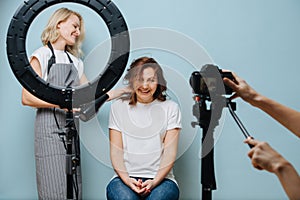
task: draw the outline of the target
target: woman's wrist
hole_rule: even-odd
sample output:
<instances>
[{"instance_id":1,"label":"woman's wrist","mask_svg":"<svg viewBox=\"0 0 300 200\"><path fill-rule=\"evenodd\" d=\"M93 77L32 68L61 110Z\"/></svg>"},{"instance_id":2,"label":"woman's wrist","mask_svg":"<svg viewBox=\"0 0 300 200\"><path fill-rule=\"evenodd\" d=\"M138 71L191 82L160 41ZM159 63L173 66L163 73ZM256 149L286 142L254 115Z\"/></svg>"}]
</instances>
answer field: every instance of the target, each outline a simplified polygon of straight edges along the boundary
<instances>
[{"instance_id":1,"label":"woman's wrist","mask_svg":"<svg viewBox=\"0 0 300 200\"><path fill-rule=\"evenodd\" d=\"M129 186L130 184L130 179L131 177L127 174L119 174L119 178L123 181L125 185Z\"/></svg>"},{"instance_id":2,"label":"woman's wrist","mask_svg":"<svg viewBox=\"0 0 300 200\"><path fill-rule=\"evenodd\" d=\"M250 96L246 101L252 105L252 106L259 107L262 105L265 100L265 97L260 94L256 92L254 92L250 95L248 96Z\"/></svg>"},{"instance_id":3,"label":"woman's wrist","mask_svg":"<svg viewBox=\"0 0 300 200\"><path fill-rule=\"evenodd\" d=\"M160 183L164 178L155 177L153 180L153 187L155 187L160 184Z\"/></svg>"},{"instance_id":4,"label":"woman's wrist","mask_svg":"<svg viewBox=\"0 0 300 200\"><path fill-rule=\"evenodd\" d=\"M276 175L280 175L291 169L289 168L293 168L293 167L290 162L289 162L283 158L281 158L280 161L274 162L272 165L274 166L272 167L274 172Z\"/></svg>"},{"instance_id":5,"label":"woman's wrist","mask_svg":"<svg viewBox=\"0 0 300 200\"><path fill-rule=\"evenodd\" d=\"M124 88L120 88L122 89L117 89L111 90L106 93L108 96L107 102L108 101L118 98L127 93L129 92Z\"/></svg>"}]
</instances>

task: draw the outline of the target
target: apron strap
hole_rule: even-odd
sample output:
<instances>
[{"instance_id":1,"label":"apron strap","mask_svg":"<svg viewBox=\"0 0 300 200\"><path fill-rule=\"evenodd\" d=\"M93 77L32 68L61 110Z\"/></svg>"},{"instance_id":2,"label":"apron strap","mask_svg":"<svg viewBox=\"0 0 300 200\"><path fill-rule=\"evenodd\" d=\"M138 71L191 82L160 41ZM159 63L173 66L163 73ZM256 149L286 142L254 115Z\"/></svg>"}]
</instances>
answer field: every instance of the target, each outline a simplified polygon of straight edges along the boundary
<instances>
[{"instance_id":1,"label":"apron strap","mask_svg":"<svg viewBox=\"0 0 300 200\"><path fill-rule=\"evenodd\" d=\"M47 75L48 73L49 75L50 69L52 66L52 65L56 63L56 58L54 52L54 50L49 40L47 44L47 45L51 51L52 53L52 55L48 61ZM70 56L65 49L65 52L68 58L70 63L74 63L73 62Z\"/></svg>"},{"instance_id":2,"label":"apron strap","mask_svg":"<svg viewBox=\"0 0 300 200\"><path fill-rule=\"evenodd\" d=\"M48 61L47 75L48 74L49 74L50 69L52 66L52 65L56 63L56 60L53 48L49 40L47 44L47 45L51 51L52 53L52 55Z\"/></svg>"},{"instance_id":3,"label":"apron strap","mask_svg":"<svg viewBox=\"0 0 300 200\"><path fill-rule=\"evenodd\" d=\"M65 53L66 53L70 63L74 63L73 62L70 56L65 49Z\"/></svg>"}]
</instances>

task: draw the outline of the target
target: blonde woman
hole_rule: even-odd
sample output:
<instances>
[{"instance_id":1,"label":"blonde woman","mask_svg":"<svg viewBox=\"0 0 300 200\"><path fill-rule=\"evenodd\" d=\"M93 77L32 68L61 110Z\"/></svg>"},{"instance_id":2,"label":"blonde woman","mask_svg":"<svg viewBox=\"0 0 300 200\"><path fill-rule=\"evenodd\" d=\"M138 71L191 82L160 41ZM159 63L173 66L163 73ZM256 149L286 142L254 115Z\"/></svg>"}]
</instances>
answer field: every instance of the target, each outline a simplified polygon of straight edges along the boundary
<instances>
[{"instance_id":1,"label":"blonde woman","mask_svg":"<svg viewBox=\"0 0 300 200\"><path fill-rule=\"evenodd\" d=\"M87 81L83 71L83 63L80 57L82 54L80 47L84 38L84 23L80 14L66 8L60 8L53 13L49 20L47 25L44 30L41 37L43 46L36 50L30 57L30 63L32 67L39 76L46 81L54 85L66 87L69 86L77 86ZM66 150L62 141L58 134L61 128L65 128L66 118L65 110L59 108L59 106L41 100L34 96L23 88L22 93L22 101L23 105L29 106L37 108L35 123L35 150L36 174L39 199L66 199L66 169L65 165L66 161ZM75 195L80 197L81 189L81 185L80 168L78 168L77 180L78 184Z\"/></svg>"}]
</instances>

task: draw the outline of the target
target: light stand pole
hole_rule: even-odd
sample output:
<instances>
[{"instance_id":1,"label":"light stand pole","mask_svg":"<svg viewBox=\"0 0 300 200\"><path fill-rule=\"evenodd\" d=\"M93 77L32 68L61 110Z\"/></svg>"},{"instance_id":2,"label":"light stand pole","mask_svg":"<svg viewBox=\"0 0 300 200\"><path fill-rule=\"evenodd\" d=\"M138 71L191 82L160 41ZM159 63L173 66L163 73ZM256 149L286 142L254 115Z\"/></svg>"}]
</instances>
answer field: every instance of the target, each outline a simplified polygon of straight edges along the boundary
<instances>
[{"instance_id":1,"label":"light stand pole","mask_svg":"<svg viewBox=\"0 0 300 200\"><path fill-rule=\"evenodd\" d=\"M68 86L64 91L66 98L65 100L66 104L66 120L65 127L58 133L64 145L66 151L65 158L65 163L66 185L66 199L74 199L74 193L75 195L75 199L78 199L79 194L77 178L77 168L80 164L80 148L79 131L78 133L79 127L79 114L74 112L72 107L74 103L73 98L74 89Z\"/></svg>"},{"instance_id":2,"label":"light stand pole","mask_svg":"<svg viewBox=\"0 0 300 200\"><path fill-rule=\"evenodd\" d=\"M78 188L76 182L73 181L77 179L77 168L80 164L80 158L79 139L79 134L77 130L79 124L76 125L76 122L79 122L77 118L79 117L75 118L72 111L68 109L66 116L66 131L65 135L66 141L66 173L67 195L67 199L73 199L74 192L73 187L74 185L76 197L75 199L78 199Z\"/></svg>"}]
</instances>

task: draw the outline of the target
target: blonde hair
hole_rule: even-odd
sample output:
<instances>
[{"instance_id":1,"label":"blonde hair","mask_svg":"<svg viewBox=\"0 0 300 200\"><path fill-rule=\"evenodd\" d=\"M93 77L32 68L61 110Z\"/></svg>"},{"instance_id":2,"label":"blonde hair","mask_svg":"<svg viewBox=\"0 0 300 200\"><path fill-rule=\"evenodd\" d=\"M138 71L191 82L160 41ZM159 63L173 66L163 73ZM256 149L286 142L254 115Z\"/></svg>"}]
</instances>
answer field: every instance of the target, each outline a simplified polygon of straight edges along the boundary
<instances>
[{"instance_id":1,"label":"blonde hair","mask_svg":"<svg viewBox=\"0 0 300 200\"><path fill-rule=\"evenodd\" d=\"M81 46L85 36L84 23L82 16L78 13L74 11L70 10L66 8L60 8L53 13L48 22L43 32L42 33L41 38L43 45L47 45L48 41L52 43L56 42L60 35L57 27L59 23L67 20L71 15L75 15L79 18L80 24L80 34L75 44L71 46L69 45L66 46L66 50L72 54L77 57L79 57L83 56L83 53L81 49Z\"/></svg>"}]
</instances>

